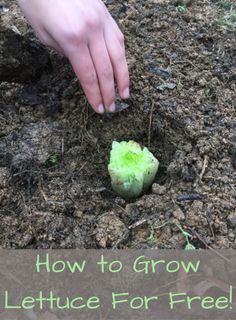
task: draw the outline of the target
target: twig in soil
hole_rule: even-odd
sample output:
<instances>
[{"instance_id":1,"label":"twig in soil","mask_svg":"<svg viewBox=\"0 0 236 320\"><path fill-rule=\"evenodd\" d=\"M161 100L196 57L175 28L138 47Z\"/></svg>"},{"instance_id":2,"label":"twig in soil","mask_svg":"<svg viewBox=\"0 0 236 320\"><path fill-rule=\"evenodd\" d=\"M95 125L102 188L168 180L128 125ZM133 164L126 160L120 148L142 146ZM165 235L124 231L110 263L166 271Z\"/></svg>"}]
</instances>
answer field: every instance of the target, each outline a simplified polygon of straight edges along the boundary
<instances>
[{"instance_id":1,"label":"twig in soil","mask_svg":"<svg viewBox=\"0 0 236 320\"><path fill-rule=\"evenodd\" d=\"M208 224L210 228L212 234L213 240L215 240L215 236L214 231L210 222L208 218L207 217Z\"/></svg>"},{"instance_id":2,"label":"twig in soil","mask_svg":"<svg viewBox=\"0 0 236 320\"><path fill-rule=\"evenodd\" d=\"M131 5L129 7L131 10L131 12L126 15L127 16L123 18L125 19L121 19L121 22L122 24L128 19L135 13L135 14L139 14L138 10Z\"/></svg>"},{"instance_id":3,"label":"twig in soil","mask_svg":"<svg viewBox=\"0 0 236 320\"><path fill-rule=\"evenodd\" d=\"M45 202L48 202L48 198L44 191L43 190L41 186L41 184L39 184L39 188L38 186L40 192L43 197Z\"/></svg>"},{"instance_id":4,"label":"twig in soil","mask_svg":"<svg viewBox=\"0 0 236 320\"><path fill-rule=\"evenodd\" d=\"M185 64L189 64L193 66L195 68L197 68L197 66L192 63L192 62L188 60L183 61L179 60L181 61L175 61L171 64L179 64L177 63L183 64L181 63Z\"/></svg>"},{"instance_id":5,"label":"twig in soil","mask_svg":"<svg viewBox=\"0 0 236 320\"><path fill-rule=\"evenodd\" d=\"M112 251L113 250L117 249L120 244L127 242L128 238L129 238L130 230L126 230L118 240L112 247Z\"/></svg>"},{"instance_id":6,"label":"twig in soil","mask_svg":"<svg viewBox=\"0 0 236 320\"><path fill-rule=\"evenodd\" d=\"M128 212L121 206L119 204L115 203L116 206L118 207L124 212L128 215Z\"/></svg>"},{"instance_id":7,"label":"twig in soil","mask_svg":"<svg viewBox=\"0 0 236 320\"><path fill-rule=\"evenodd\" d=\"M61 171L57 171L53 172L49 172L47 173L49 177L61 177L65 175L65 172Z\"/></svg>"},{"instance_id":8,"label":"twig in soil","mask_svg":"<svg viewBox=\"0 0 236 320\"><path fill-rule=\"evenodd\" d=\"M233 168L236 169L236 149L235 149L232 156L231 160Z\"/></svg>"},{"instance_id":9,"label":"twig in soil","mask_svg":"<svg viewBox=\"0 0 236 320\"><path fill-rule=\"evenodd\" d=\"M77 172L78 173L86 166L87 162L85 162L80 168Z\"/></svg>"},{"instance_id":10,"label":"twig in soil","mask_svg":"<svg viewBox=\"0 0 236 320\"><path fill-rule=\"evenodd\" d=\"M20 195L22 199L24 207L25 207L26 213L30 213L31 214L32 213L30 208L31 207L27 206L26 202L25 197L21 191L20 194Z\"/></svg>"},{"instance_id":11,"label":"twig in soil","mask_svg":"<svg viewBox=\"0 0 236 320\"><path fill-rule=\"evenodd\" d=\"M147 220L143 218L144 219L142 219L138 221L137 221L129 226L128 225L128 229L133 229L141 225L142 225L147 222Z\"/></svg>"},{"instance_id":12,"label":"twig in soil","mask_svg":"<svg viewBox=\"0 0 236 320\"><path fill-rule=\"evenodd\" d=\"M148 148L150 148L151 138L151 133L152 123L153 115L154 105L154 101L152 100L151 112L150 113L149 123L148 138Z\"/></svg>"},{"instance_id":13,"label":"twig in soil","mask_svg":"<svg viewBox=\"0 0 236 320\"><path fill-rule=\"evenodd\" d=\"M207 248L212 251L217 255L221 257L223 259L228 262L232 262L230 260L222 255L207 244L198 233L197 231L192 231L197 237L205 246Z\"/></svg>"},{"instance_id":14,"label":"twig in soil","mask_svg":"<svg viewBox=\"0 0 236 320\"><path fill-rule=\"evenodd\" d=\"M153 234L157 228L158 229L159 229L167 225L171 225L172 224L176 226L181 232L184 237L185 237L186 243L184 250L194 250L196 249L194 245L190 243L189 238L192 238L192 235L188 232L184 230L182 226L178 223L169 221L167 221L162 224L158 226L155 227L151 226L151 233L148 239L149 241L153 239Z\"/></svg>"},{"instance_id":15,"label":"twig in soil","mask_svg":"<svg viewBox=\"0 0 236 320\"><path fill-rule=\"evenodd\" d=\"M219 177L207 176L203 179L207 180L211 180L225 183L226 181L225 177ZM233 183L236 181L234 180L235 178L233 175L233 179L228 178L227 181L227 183Z\"/></svg>"},{"instance_id":16,"label":"twig in soil","mask_svg":"<svg viewBox=\"0 0 236 320\"><path fill-rule=\"evenodd\" d=\"M14 177L19 176L26 173L40 173L40 171L26 170L13 174Z\"/></svg>"},{"instance_id":17,"label":"twig in soil","mask_svg":"<svg viewBox=\"0 0 236 320\"><path fill-rule=\"evenodd\" d=\"M64 154L64 138L62 138L61 145L61 153L63 157Z\"/></svg>"},{"instance_id":18,"label":"twig in soil","mask_svg":"<svg viewBox=\"0 0 236 320\"><path fill-rule=\"evenodd\" d=\"M205 154L204 159L203 166L201 172L199 176L199 181L201 182L206 170L208 166L209 157L206 155Z\"/></svg>"}]
</instances>

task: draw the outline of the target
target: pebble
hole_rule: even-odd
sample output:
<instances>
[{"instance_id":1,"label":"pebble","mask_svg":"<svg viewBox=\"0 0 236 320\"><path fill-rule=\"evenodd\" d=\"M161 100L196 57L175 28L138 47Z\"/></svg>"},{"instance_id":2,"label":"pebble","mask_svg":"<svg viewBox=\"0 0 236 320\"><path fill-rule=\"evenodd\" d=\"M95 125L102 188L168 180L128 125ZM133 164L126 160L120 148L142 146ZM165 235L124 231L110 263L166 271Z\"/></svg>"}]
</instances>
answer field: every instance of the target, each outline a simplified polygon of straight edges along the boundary
<instances>
[{"instance_id":1,"label":"pebble","mask_svg":"<svg viewBox=\"0 0 236 320\"><path fill-rule=\"evenodd\" d=\"M235 228L236 226L236 212L231 214L230 214L227 219L229 223L230 227L231 227Z\"/></svg>"},{"instance_id":2,"label":"pebble","mask_svg":"<svg viewBox=\"0 0 236 320\"><path fill-rule=\"evenodd\" d=\"M235 236L233 232L230 232L228 235L229 240L232 241L234 240Z\"/></svg>"},{"instance_id":3,"label":"pebble","mask_svg":"<svg viewBox=\"0 0 236 320\"><path fill-rule=\"evenodd\" d=\"M152 186L152 192L155 194L162 195L166 194L166 186L157 184L158 183L154 183Z\"/></svg>"},{"instance_id":4,"label":"pebble","mask_svg":"<svg viewBox=\"0 0 236 320\"><path fill-rule=\"evenodd\" d=\"M181 221L185 220L185 216L183 212L180 208L178 208L173 212L173 216L178 220Z\"/></svg>"},{"instance_id":5,"label":"pebble","mask_svg":"<svg viewBox=\"0 0 236 320\"><path fill-rule=\"evenodd\" d=\"M6 188L8 184L9 176L10 178L10 173L8 169L4 167L0 167L0 188Z\"/></svg>"}]
</instances>

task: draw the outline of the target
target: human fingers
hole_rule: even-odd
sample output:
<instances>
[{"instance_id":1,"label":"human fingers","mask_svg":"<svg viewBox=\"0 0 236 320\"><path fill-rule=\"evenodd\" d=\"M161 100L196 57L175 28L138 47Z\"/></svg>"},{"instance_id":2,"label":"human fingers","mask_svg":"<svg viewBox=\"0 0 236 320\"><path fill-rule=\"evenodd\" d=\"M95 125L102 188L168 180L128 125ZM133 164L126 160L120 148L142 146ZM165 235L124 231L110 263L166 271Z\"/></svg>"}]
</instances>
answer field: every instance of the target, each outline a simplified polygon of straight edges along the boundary
<instances>
[{"instance_id":1,"label":"human fingers","mask_svg":"<svg viewBox=\"0 0 236 320\"><path fill-rule=\"evenodd\" d=\"M98 34L100 35L95 35L90 38L89 48L90 52L99 82L100 91L103 99L103 101L106 111L111 112L115 112L115 98L114 77L113 70L109 55L107 51L106 43L105 43L102 31Z\"/></svg>"},{"instance_id":2,"label":"human fingers","mask_svg":"<svg viewBox=\"0 0 236 320\"><path fill-rule=\"evenodd\" d=\"M101 114L105 111L101 94L98 81L97 76L90 52L88 47L86 43L78 44L78 47L74 48L72 52L67 53L67 55L73 68L75 73L79 80L84 92L86 95L89 102L95 111L96 112Z\"/></svg>"},{"instance_id":3,"label":"human fingers","mask_svg":"<svg viewBox=\"0 0 236 320\"><path fill-rule=\"evenodd\" d=\"M104 31L104 35L108 51L113 68L115 76L116 81L118 86L119 94L123 99L127 99L129 96L129 74L128 67L125 55L124 37L122 33L120 32L116 32L114 29L114 25L112 28L106 27Z\"/></svg>"}]
</instances>

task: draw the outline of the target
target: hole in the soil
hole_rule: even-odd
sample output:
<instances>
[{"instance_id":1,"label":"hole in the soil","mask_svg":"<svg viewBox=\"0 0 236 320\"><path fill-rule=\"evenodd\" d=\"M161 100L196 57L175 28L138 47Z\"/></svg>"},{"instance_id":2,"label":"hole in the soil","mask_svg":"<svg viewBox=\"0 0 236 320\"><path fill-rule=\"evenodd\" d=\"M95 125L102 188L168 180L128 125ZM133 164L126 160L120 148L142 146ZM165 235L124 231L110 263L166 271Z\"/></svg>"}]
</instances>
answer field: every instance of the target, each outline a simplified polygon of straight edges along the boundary
<instances>
[{"instance_id":1,"label":"hole in the soil","mask_svg":"<svg viewBox=\"0 0 236 320\"><path fill-rule=\"evenodd\" d=\"M206 246L199 240L194 240L190 242L194 245L194 247L197 249L206 249Z\"/></svg>"},{"instance_id":2,"label":"hole in the soil","mask_svg":"<svg viewBox=\"0 0 236 320\"><path fill-rule=\"evenodd\" d=\"M176 149L171 142L166 137L163 132L159 131L158 134L155 131L155 138L152 139L149 149L158 160L160 164L156 177L154 182L163 185L166 183L167 177L167 168L173 157L176 151ZM111 200L116 198L117 196L112 190L109 176L107 175L104 179L103 183L107 191L102 193L102 197L106 200ZM132 140L137 141L142 147L147 146L148 137L145 133L141 135L139 131L135 136L133 136ZM132 203L138 199L125 199L126 203ZM151 187L144 194L151 194ZM123 136L121 139L115 139L118 141L122 141ZM129 139L125 140L128 141Z\"/></svg>"},{"instance_id":3,"label":"hole in the soil","mask_svg":"<svg viewBox=\"0 0 236 320\"><path fill-rule=\"evenodd\" d=\"M155 179L155 182L161 185L164 185L167 179L167 173L166 175L167 166L160 165L159 169L158 170L157 175Z\"/></svg>"}]
</instances>

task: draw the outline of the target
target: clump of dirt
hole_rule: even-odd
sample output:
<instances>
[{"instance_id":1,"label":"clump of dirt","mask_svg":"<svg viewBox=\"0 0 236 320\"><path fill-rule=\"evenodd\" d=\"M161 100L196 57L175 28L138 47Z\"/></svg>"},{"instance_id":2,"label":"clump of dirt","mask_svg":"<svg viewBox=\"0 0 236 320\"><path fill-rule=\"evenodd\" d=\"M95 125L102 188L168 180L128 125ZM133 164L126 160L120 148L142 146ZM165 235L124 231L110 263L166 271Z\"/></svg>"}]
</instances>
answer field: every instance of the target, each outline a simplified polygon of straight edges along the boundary
<instances>
[{"instance_id":1,"label":"clump of dirt","mask_svg":"<svg viewBox=\"0 0 236 320\"><path fill-rule=\"evenodd\" d=\"M191 234L191 243L197 248L236 248L236 191L235 166L236 122L235 118L236 94L236 39L235 34L218 23L221 17L225 17L229 9L219 5L219 1L184 1L185 9L180 11L175 8L180 4L172 1L150 1L132 0L128 2L120 1L107 1L108 7L126 35L127 56L131 77L131 98L124 103L129 106L119 113L100 116L92 111L85 98L67 60L40 45L13 2L2 0L0 9L2 17L0 30L3 35L0 47L1 92L0 117L0 246L7 248L184 248L186 240L179 227ZM132 140L149 147L161 164L155 183L149 193L138 199L127 202L112 192L107 170L108 157L112 141Z\"/></svg>"}]
</instances>

